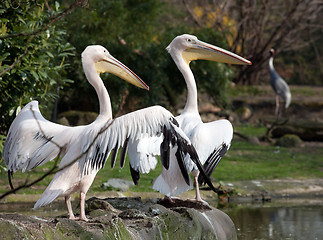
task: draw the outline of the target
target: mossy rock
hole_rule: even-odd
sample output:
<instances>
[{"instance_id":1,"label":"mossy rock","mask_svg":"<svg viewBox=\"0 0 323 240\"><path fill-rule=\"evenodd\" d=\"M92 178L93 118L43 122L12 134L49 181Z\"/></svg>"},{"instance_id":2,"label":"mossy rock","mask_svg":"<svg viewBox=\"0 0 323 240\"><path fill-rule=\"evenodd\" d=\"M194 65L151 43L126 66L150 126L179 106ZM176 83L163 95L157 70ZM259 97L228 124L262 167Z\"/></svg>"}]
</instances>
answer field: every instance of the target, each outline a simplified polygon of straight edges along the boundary
<instances>
[{"instance_id":1,"label":"mossy rock","mask_svg":"<svg viewBox=\"0 0 323 240\"><path fill-rule=\"evenodd\" d=\"M27 239L31 238L31 234L29 233L27 229L23 228L20 224L17 224L13 222L9 221L1 221L0 224L0 231L2 236L1 239L23 239Z\"/></svg>"},{"instance_id":2,"label":"mossy rock","mask_svg":"<svg viewBox=\"0 0 323 240\"><path fill-rule=\"evenodd\" d=\"M237 239L235 227L232 221L226 214L219 210L211 207L208 209L196 209L194 203L190 202L191 207L183 207L188 205L182 200L184 206L180 207L167 208L159 204L154 200L143 201L139 198L100 199L96 198L92 198L87 201L87 213L91 216L89 222L75 221L60 217L53 218L25 216L17 213L11 214L0 214L0 230L2 239L78 239L102 239L113 240L118 239L122 240L143 239L175 239L177 240L196 239L214 240L219 239Z\"/></svg>"},{"instance_id":3,"label":"mossy rock","mask_svg":"<svg viewBox=\"0 0 323 240\"><path fill-rule=\"evenodd\" d=\"M275 144L276 146L287 147L297 147L302 141L297 135L291 134L287 134L277 140Z\"/></svg>"},{"instance_id":4,"label":"mossy rock","mask_svg":"<svg viewBox=\"0 0 323 240\"><path fill-rule=\"evenodd\" d=\"M120 239L121 240L129 240L133 239L131 234L121 219L117 218L113 218L108 225L103 225L104 231L104 238L110 240Z\"/></svg>"}]
</instances>

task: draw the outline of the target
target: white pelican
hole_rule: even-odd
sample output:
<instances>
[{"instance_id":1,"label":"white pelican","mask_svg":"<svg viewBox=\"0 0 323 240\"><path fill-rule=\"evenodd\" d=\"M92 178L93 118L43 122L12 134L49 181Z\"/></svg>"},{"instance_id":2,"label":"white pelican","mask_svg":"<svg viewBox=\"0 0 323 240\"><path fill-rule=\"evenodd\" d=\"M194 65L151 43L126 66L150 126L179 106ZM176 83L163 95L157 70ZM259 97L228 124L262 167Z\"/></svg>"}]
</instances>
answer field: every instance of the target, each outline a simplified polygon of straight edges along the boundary
<instances>
[{"instance_id":1,"label":"white pelican","mask_svg":"<svg viewBox=\"0 0 323 240\"><path fill-rule=\"evenodd\" d=\"M58 169L63 169L56 173L49 185L34 206L34 209L48 204L58 197L64 196L69 218L87 221L85 213L85 196L97 173L104 165L112 149L117 149L130 141L134 141L142 134L150 137L155 136L165 135L164 141L165 151L169 151L170 145L175 144L179 145L177 151L183 155L189 152L197 156L187 137L174 123L176 122L170 112L159 106L151 107L133 112L117 118L113 120L109 95L98 73L107 72L112 73L137 86L148 90L149 88L136 74L112 56L104 47L96 45L87 47L82 54L82 64L87 79L97 92L100 105L99 115L93 123L83 126L69 127L53 123L45 119L40 113L37 101L32 101L25 106L17 116L10 127L4 147L3 155L9 175L18 170L26 171L41 165L57 157L62 158ZM77 219L73 213L71 205L70 194L80 191L80 215ZM125 151L123 152L123 162L124 162Z\"/></svg>"},{"instance_id":2,"label":"white pelican","mask_svg":"<svg viewBox=\"0 0 323 240\"><path fill-rule=\"evenodd\" d=\"M276 52L272 48L269 52L271 56L269 60L270 81L270 83L272 87L276 94L276 103L275 114L277 118L279 115L279 97L281 97L285 102L285 108L287 109L289 106L291 102L291 93L289 87L286 82L282 79L276 71L273 64L274 54Z\"/></svg>"},{"instance_id":3,"label":"white pelican","mask_svg":"<svg viewBox=\"0 0 323 240\"><path fill-rule=\"evenodd\" d=\"M230 146L233 134L233 129L231 123L227 120L220 120L207 123L203 123L198 112L197 91L196 83L192 72L189 66L190 61L201 59L233 64L251 64L251 62L235 54L220 48L198 40L195 36L185 34L176 37L169 45L167 49L179 69L183 75L187 86L187 99L185 107L181 115L176 117L180 127L184 131L191 141L197 152L200 160L204 167L207 175L210 176ZM179 173L178 165L175 161L175 156L174 151L171 152L168 169L164 166L161 173L154 183L153 188L158 191L169 197L175 196L193 188L191 181L187 182ZM187 155L185 158L186 169L194 175L194 184L196 191L196 201L202 201L199 191L198 182L203 185L204 181L203 176L199 176L199 172L195 165ZM149 143L149 138L144 140Z\"/></svg>"}]
</instances>

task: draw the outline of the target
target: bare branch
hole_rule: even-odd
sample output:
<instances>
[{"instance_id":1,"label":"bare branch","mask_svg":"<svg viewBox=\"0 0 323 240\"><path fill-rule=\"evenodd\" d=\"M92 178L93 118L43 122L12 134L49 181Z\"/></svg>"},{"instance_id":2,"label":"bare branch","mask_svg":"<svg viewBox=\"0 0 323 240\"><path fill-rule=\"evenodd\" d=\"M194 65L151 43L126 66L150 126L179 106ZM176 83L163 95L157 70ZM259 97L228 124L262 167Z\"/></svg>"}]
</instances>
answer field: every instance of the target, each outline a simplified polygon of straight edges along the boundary
<instances>
[{"instance_id":1,"label":"bare branch","mask_svg":"<svg viewBox=\"0 0 323 240\"><path fill-rule=\"evenodd\" d=\"M125 90L122 96L121 103L120 101L119 107L116 114L115 114L114 118L115 118L121 115L123 108L124 105L126 101L127 95L128 97L129 91L127 90Z\"/></svg>"},{"instance_id":2,"label":"bare branch","mask_svg":"<svg viewBox=\"0 0 323 240\"><path fill-rule=\"evenodd\" d=\"M192 11L191 9L191 5L190 7L189 4L184 0L183 1L183 3L186 9L186 10L190 15L196 24L197 26L202 27L203 27L203 23L198 19Z\"/></svg>"}]
</instances>

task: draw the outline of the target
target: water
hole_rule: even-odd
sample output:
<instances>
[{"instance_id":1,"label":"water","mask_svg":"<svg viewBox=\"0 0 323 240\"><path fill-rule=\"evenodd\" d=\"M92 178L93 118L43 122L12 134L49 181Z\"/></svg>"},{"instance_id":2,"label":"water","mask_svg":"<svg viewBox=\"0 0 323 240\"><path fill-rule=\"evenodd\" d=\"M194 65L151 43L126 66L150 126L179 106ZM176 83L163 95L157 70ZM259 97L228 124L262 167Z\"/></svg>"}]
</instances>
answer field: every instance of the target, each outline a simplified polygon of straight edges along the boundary
<instances>
[{"instance_id":1,"label":"water","mask_svg":"<svg viewBox=\"0 0 323 240\"><path fill-rule=\"evenodd\" d=\"M18 202L4 203L0 203L0 213L18 213L29 216L46 217L50 217L67 216L67 212L66 207L64 201L54 201L54 202L44 207L39 208L37 209L33 209L35 202ZM75 205L73 207L76 209Z\"/></svg>"},{"instance_id":2,"label":"water","mask_svg":"<svg viewBox=\"0 0 323 240\"><path fill-rule=\"evenodd\" d=\"M254 240L258 239L281 240L323 240L323 199L314 199L272 200L272 202L260 203L229 204L218 208L227 213L235 224L238 237L239 240ZM31 216L31 215L40 217L44 216L48 217L67 216L64 201L56 201L48 206L33 210L34 203L0 203L0 213L9 213L16 212Z\"/></svg>"},{"instance_id":3,"label":"water","mask_svg":"<svg viewBox=\"0 0 323 240\"><path fill-rule=\"evenodd\" d=\"M310 200L308 201L303 199L296 202L292 201L274 201L270 203L260 204L240 204L225 210L223 209L231 218L235 224L239 240L270 239L316 240L323 239L323 199Z\"/></svg>"}]
</instances>

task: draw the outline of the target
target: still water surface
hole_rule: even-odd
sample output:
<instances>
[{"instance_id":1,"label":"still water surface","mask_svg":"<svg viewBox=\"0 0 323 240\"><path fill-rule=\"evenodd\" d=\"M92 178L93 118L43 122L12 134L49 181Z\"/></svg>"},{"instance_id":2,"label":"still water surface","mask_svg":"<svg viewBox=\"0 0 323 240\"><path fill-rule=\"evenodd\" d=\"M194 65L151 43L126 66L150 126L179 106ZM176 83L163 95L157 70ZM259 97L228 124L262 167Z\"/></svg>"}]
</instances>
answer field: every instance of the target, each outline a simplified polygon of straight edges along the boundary
<instances>
[{"instance_id":1,"label":"still water surface","mask_svg":"<svg viewBox=\"0 0 323 240\"><path fill-rule=\"evenodd\" d=\"M323 199L307 200L306 199L294 201L290 200L278 201L274 201L270 203L260 204L244 204L236 205L235 207L221 210L227 213L235 224L239 240L270 239L277 240L281 239L306 240L316 240L323 239Z\"/></svg>"},{"instance_id":2,"label":"still water surface","mask_svg":"<svg viewBox=\"0 0 323 240\"><path fill-rule=\"evenodd\" d=\"M248 203L240 204L230 204L220 209L228 214L234 223L237 231L238 239L243 240L269 239L270 240L323 240L323 199L301 199L297 200L276 200L262 204L258 203L252 204ZM43 216L49 217L66 216L66 211L64 202L60 201L56 201L48 206L36 210L32 210L34 203L0 203L0 213L5 213L16 212L27 215L32 215L40 217Z\"/></svg>"}]
</instances>

